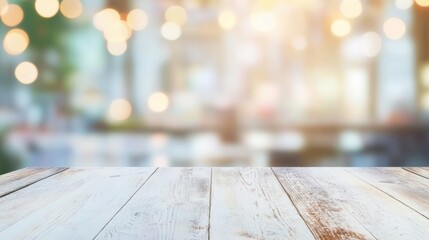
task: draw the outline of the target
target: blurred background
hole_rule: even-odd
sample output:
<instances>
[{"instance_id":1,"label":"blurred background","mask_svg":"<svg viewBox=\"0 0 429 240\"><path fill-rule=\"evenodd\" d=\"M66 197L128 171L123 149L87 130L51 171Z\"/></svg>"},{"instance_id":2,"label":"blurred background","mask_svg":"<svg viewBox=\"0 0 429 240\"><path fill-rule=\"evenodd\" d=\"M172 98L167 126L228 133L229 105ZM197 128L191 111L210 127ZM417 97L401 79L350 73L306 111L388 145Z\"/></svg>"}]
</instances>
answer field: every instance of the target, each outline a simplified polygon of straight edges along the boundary
<instances>
[{"instance_id":1,"label":"blurred background","mask_svg":"<svg viewBox=\"0 0 429 240\"><path fill-rule=\"evenodd\" d=\"M2 41L0 64L0 173L27 166L414 166L429 165L429 0L182 0L0 0L0 37Z\"/></svg>"}]
</instances>

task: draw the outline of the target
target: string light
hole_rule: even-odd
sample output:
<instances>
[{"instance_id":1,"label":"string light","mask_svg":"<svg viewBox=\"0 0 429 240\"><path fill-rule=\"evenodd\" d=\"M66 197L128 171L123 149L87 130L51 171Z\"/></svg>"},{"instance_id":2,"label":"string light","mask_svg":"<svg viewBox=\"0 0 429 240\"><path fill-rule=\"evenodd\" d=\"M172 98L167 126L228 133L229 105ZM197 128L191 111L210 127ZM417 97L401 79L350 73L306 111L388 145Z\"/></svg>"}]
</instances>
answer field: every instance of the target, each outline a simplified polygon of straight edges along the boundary
<instances>
[{"instance_id":1,"label":"string light","mask_svg":"<svg viewBox=\"0 0 429 240\"><path fill-rule=\"evenodd\" d=\"M112 42L109 41L107 44L107 48L110 54L115 55L113 56L118 56L124 54L127 49L127 43L126 41Z\"/></svg>"},{"instance_id":2,"label":"string light","mask_svg":"<svg viewBox=\"0 0 429 240\"><path fill-rule=\"evenodd\" d=\"M168 108L169 104L169 100L167 95L161 92L156 92L149 96L148 103L149 109L154 112L160 113L165 111Z\"/></svg>"},{"instance_id":3,"label":"string light","mask_svg":"<svg viewBox=\"0 0 429 240\"><path fill-rule=\"evenodd\" d=\"M22 22L24 15L23 11L21 7L15 4L10 4L8 5L3 7L2 10L1 18L4 24L10 27L16 26ZM3 9L4 7L4 11Z\"/></svg>"},{"instance_id":4,"label":"string light","mask_svg":"<svg viewBox=\"0 0 429 240\"><path fill-rule=\"evenodd\" d=\"M58 0L36 0L35 3L35 8L37 13L41 16L45 18L50 18L56 15L56 14L59 10L59 8L60 4L59 4Z\"/></svg>"},{"instance_id":5,"label":"string light","mask_svg":"<svg viewBox=\"0 0 429 240\"><path fill-rule=\"evenodd\" d=\"M222 11L218 18L218 22L221 27L222 28L226 30L232 29L236 24L236 20L237 22L235 15L230 11Z\"/></svg>"},{"instance_id":6,"label":"string light","mask_svg":"<svg viewBox=\"0 0 429 240\"><path fill-rule=\"evenodd\" d=\"M333 34L334 35L338 37L343 37L349 34L351 30L351 26L349 22L347 20L341 19L339 20L335 20L331 25L331 31Z\"/></svg>"},{"instance_id":7,"label":"string light","mask_svg":"<svg viewBox=\"0 0 429 240\"><path fill-rule=\"evenodd\" d=\"M103 31L113 24L115 22L120 21L120 16L119 14L116 10L109 8L105 9L104 9L94 15L93 19L93 23L96 28L101 31Z\"/></svg>"},{"instance_id":8,"label":"string light","mask_svg":"<svg viewBox=\"0 0 429 240\"><path fill-rule=\"evenodd\" d=\"M381 49L382 41L381 37L377 33L373 32L367 32L362 36L363 50L363 55L370 58L374 57L378 55Z\"/></svg>"},{"instance_id":9,"label":"string light","mask_svg":"<svg viewBox=\"0 0 429 240\"><path fill-rule=\"evenodd\" d=\"M140 31L144 29L147 25L148 23L148 19L147 15L143 10L139 9L134 9L128 13L127 18L127 23L130 28L135 31Z\"/></svg>"},{"instance_id":10,"label":"string light","mask_svg":"<svg viewBox=\"0 0 429 240\"><path fill-rule=\"evenodd\" d=\"M128 119L131 115L132 111L132 107L130 103L125 99L116 99L110 104L108 112L108 120L112 122L120 122Z\"/></svg>"},{"instance_id":11,"label":"string light","mask_svg":"<svg viewBox=\"0 0 429 240\"><path fill-rule=\"evenodd\" d=\"M37 68L33 63L26 61L21 63L16 67L15 72L15 76L17 79L19 81L24 84L30 84L34 82L37 78L38 76L38 72Z\"/></svg>"},{"instance_id":12,"label":"string light","mask_svg":"<svg viewBox=\"0 0 429 240\"><path fill-rule=\"evenodd\" d=\"M6 52L11 55L18 55L25 51L28 46L29 42L29 39L27 33L21 29L16 28L7 32L3 42L3 45Z\"/></svg>"},{"instance_id":13,"label":"string light","mask_svg":"<svg viewBox=\"0 0 429 240\"><path fill-rule=\"evenodd\" d=\"M355 18L361 15L362 11L362 3L358 0L344 0L341 2L340 9L341 12L345 17L350 18Z\"/></svg>"},{"instance_id":14,"label":"string light","mask_svg":"<svg viewBox=\"0 0 429 240\"><path fill-rule=\"evenodd\" d=\"M166 22L173 22L181 26L183 26L186 22L187 18L187 14L185 9L183 7L177 6L172 6L168 8L165 13L165 18Z\"/></svg>"},{"instance_id":15,"label":"string light","mask_svg":"<svg viewBox=\"0 0 429 240\"><path fill-rule=\"evenodd\" d=\"M173 22L167 22L163 24L161 28L161 33L164 38L171 41L177 40L181 35L181 29L179 25L177 23Z\"/></svg>"},{"instance_id":16,"label":"string light","mask_svg":"<svg viewBox=\"0 0 429 240\"><path fill-rule=\"evenodd\" d=\"M63 0L60 5L60 10L63 15L67 18L72 19L79 17L82 13L83 9L82 4L80 1L81 0Z\"/></svg>"},{"instance_id":17,"label":"string light","mask_svg":"<svg viewBox=\"0 0 429 240\"><path fill-rule=\"evenodd\" d=\"M395 40L399 39L404 36L404 35L406 31L406 26L404 22L401 19L397 18L388 18L383 25L383 29L386 36L387 37L390 39Z\"/></svg>"},{"instance_id":18,"label":"string light","mask_svg":"<svg viewBox=\"0 0 429 240\"><path fill-rule=\"evenodd\" d=\"M0 0L0 16L4 14L7 10L8 6L8 1L6 0Z\"/></svg>"}]
</instances>

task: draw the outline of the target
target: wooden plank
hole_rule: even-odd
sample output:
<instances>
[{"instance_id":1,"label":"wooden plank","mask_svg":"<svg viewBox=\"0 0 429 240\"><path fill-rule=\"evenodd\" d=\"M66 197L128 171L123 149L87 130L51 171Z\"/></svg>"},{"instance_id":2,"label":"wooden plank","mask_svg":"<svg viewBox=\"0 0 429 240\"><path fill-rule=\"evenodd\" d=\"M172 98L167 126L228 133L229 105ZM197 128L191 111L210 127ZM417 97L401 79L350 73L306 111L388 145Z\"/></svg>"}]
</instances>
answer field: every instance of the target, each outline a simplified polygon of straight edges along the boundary
<instances>
[{"instance_id":1,"label":"wooden plank","mask_svg":"<svg viewBox=\"0 0 429 240\"><path fill-rule=\"evenodd\" d=\"M429 179L429 168L419 167L405 167L407 168L403 168L406 170L414 173L425 178Z\"/></svg>"},{"instance_id":2,"label":"wooden plank","mask_svg":"<svg viewBox=\"0 0 429 240\"><path fill-rule=\"evenodd\" d=\"M290 200L270 168L213 168L213 174L210 225L210 239L314 239L311 233Z\"/></svg>"},{"instance_id":3,"label":"wooden plank","mask_svg":"<svg viewBox=\"0 0 429 240\"><path fill-rule=\"evenodd\" d=\"M107 225L95 239L208 239L209 202L210 194L210 186L211 170L208 168L160 168L134 196L124 207Z\"/></svg>"},{"instance_id":4,"label":"wooden plank","mask_svg":"<svg viewBox=\"0 0 429 240\"><path fill-rule=\"evenodd\" d=\"M424 178L401 168L395 168L348 168L347 171L374 186L394 198L401 202L428 218L429 218L429 179Z\"/></svg>"},{"instance_id":5,"label":"wooden plank","mask_svg":"<svg viewBox=\"0 0 429 240\"><path fill-rule=\"evenodd\" d=\"M0 199L0 239L92 239L132 196L155 170L154 168L95 168L93 169L75 169L67 170Z\"/></svg>"},{"instance_id":6,"label":"wooden plank","mask_svg":"<svg viewBox=\"0 0 429 240\"><path fill-rule=\"evenodd\" d=\"M26 168L12 172L6 174L0 175L0 197L4 196L20 189L28 186L36 182L56 174L62 171L66 170L66 168Z\"/></svg>"},{"instance_id":7,"label":"wooden plank","mask_svg":"<svg viewBox=\"0 0 429 240\"><path fill-rule=\"evenodd\" d=\"M330 193L324 190L309 174L305 173L305 169L291 168L272 168L279 180L288 193L293 203L305 220L308 226L317 239L375 239L347 210L330 197Z\"/></svg>"},{"instance_id":8,"label":"wooden plank","mask_svg":"<svg viewBox=\"0 0 429 240\"><path fill-rule=\"evenodd\" d=\"M377 189L340 168L307 168L306 171L325 189L329 192L330 197L347 209L368 231L378 239L383 239L390 240L401 239L426 240L429 236L429 220L387 195Z\"/></svg>"}]
</instances>

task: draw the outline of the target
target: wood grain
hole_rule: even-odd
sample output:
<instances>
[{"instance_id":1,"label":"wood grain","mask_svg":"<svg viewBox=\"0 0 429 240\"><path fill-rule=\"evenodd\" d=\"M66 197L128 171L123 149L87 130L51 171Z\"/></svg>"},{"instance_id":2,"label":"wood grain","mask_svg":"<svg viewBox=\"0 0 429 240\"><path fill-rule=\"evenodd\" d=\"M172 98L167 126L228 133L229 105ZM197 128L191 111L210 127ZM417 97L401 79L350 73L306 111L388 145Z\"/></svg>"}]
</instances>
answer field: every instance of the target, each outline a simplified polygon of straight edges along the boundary
<instances>
[{"instance_id":1,"label":"wood grain","mask_svg":"<svg viewBox=\"0 0 429 240\"><path fill-rule=\"evenodd\" d=\"M211 170L208 168L162 168L157 171L112 220L107 225L100 233L96 239L208 239L209 202L210 190L210 182Z\"/></svg>"},{"instance_id":2,"label":"wood grain","mask_svg":"<svg viewBox=\"0 0 429 240\"><path fill-rule=\"evenodd\" d=\"M220 240L227 239L314 239L307 227L273 173L270 168L213 168L211 212L210 223L210 239Z\"/></svg>"},{"instance_id":3,"label":"wood grain","mask_svg":"<svg viewBox=\"0 0 429 240\"><path fill-rule=\"evenodd\" d=\"M331 197L329 192L322 188L310 175L306 173L304 169L292 168L273 168L274 172L285 189L288 193L293 203L305 220L308 226L317 239L375 239L346 209L339 204Z\"/></svg>"},{"instance_id":4,"label":"wood grain","mask_svg":"<svg viewBox=\"0 0 429 240\"><path fill-rule=\"evenodd\" d=\"M414 173L425 178L429 179L429 168L419 167L405 167L407 168L403 168L406 170Z\"/></svg>"},{"instance_id":5,"label":"wood grain","mask_svg":"<svg viewBox=\"0 0 429 240\"><path fill-rule=\"evenodd\" d=\"M429 179L424 178L401 168L395 168L348 168L347 171L384 192L399 201L413 209L427 218L429 218Z\"/></svg>"},{"instance_id":6,"label":"wood grain","mask_svg":"<svg viewBox=\"0 0 429 240\"><path fill-rule=\"evenodd\" d=\"M24 168L24 169L1 175L0 176L0 197L4 196L20 189L28 186L38 181L56 174L62 171L66 170L66 168Z\"/></svg>"},{"instance_id":7,"label":"wood grain","mask_svg":"<svg viewBox=\"0 0 429 240\"><path fill-rule=\"evenodd\" d=\"M103 168L101 169L79 169L67 170L52 177L36 183L29 187L0 199L0 239L92 239L99 231L131 197L155 169L151 168L144 169L122 168Z\"/></svg>"},{"instance_id":8,"label":"wood grain","mask_svg":"<svg viewBox=\"0 0 429 240\"><path fill-rule=\"evenodd\" d=\"M429 222L426 218L411 210L406 206L370 185L347 172L343 169L337 168L307 168L306 170L323 188L329 192L330 197L347 209L368 231L378 239L394 240L404 239L423 240L428 239L429 233Z\"/></svg>"}]
</instances>

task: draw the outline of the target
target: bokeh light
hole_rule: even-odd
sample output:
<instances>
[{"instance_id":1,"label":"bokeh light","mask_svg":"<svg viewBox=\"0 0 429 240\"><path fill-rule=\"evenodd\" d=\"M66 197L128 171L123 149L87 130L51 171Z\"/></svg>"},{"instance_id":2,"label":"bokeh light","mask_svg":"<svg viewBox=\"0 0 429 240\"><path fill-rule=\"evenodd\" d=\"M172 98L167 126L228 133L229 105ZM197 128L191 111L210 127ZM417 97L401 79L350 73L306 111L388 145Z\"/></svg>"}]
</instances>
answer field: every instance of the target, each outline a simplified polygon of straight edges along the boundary
<instances>
[{"instance_id":1,"label":"bokeh light","mask_svg":"<svg viewBox=\"0 0 429 240\"><path fill-rule=\"evenodd\" d=\"M276 30L278 26L278 21L276 17L273 13L269 12L265 12L261 13L253 13L250 18L250 22L252 27L256 30L260 32L270 32Z\"/></svg>"},{"instance_id":2,"label":"bokeh light","mask_svg":"<svg viewBox=\"0 0 429 240\"><path fill-rule=\"evenodd\" d=\"M105 29L104 34L105 39L110 42L122 42L127 40L131 37L132 33L132 31L129 27L126 21L120 20L121 21L116 21L114 22L109 26Z\"/></svg>"},{"instance_id":3,"label":"bokeh light","mask_svg":"<svg viewBox=\"0 0 429 240\"><path fill-rule=\"evenodd\" d=\"M127 49L127 45L126 41L122 41L112 42L109 41L107 44L107 48L110 54L114 55L115 56L119 56L123 54Z\"/></svg>"},{"instance_id":4,"label":"bokeh light","mask_svg":"<svg viewBox=\"0 0 429 240\"><path fill-rule=\"evenodd\" d=\"M361 15L362 11L362 2L361 4L360 0L343 0L341 3L340 8L341 12L345 17L350 18L355 18Z\"/></svg>"},{"instance_id":5,"label":"bokeh light","mask_svg":"<svg viewBox=\"0 0 429 240\"><path fill-rule=\"evenodd\" d=\"M115 122L120 122L128 119L131 115L132 111L132 107L130 103L125 99L116 99L110 104L108 112L108 121Z\"/></svg>"},{"instance_id":6,"label":"bokeh light","mask_svg":"<svg viewBox=\"0 0 429 240\"><path fill-rule=\"evenodd\" d=\"M187 18L187 14L186 10L182 7L178 6L172 6L168 8L165 13L165 18L166 22L173 22L179 24L177 25L183 26L186 22Z\"/></svg>"},{"instance_id":7,"label":"bokeh light","mask_svg":"<svg viewBox=\"0 0 429 240\"><path fill-rule=\"evenodd\" d=\"M4 39L3 44L5 50L8 54L13 55L18 55L24 52L27 48L29 43L29 39L27 33L21 29L16 28L9 31L7 33Z\"/></svg>"},{"instance_id":8,"label":"bokeh light","mask_svg":"<svg viewBox=\"0 0 429 240\"><path fill-rule=\"evenodd\" d=\"M127 16L127 22L129 27L133 30L138 31L142 30L146 27L148 23L148 19L147 15L143 10L139 9L134 9L130 11Z\"/></svg>"},{"instance_id":9,"label":"bokeh light","mask_svg":"<svg viewBox=\"0 0 429 240\"><path fill-rule=\"evenodd\" d=\"M236 24L237 20L233 12L226 10L228 11L225 11L221 12L218 18L218 22L221 27L222 28L226 30L232 29Z\"/></svg>"},{"instance_id":10,"label":"bokeh light","mask_svg":"<svg viewBox=\"0 0 429 240\"><path fill-rule=\"evenodd\" d=\"M93 18L93 23L96 28L101 31L104 31L109 27L115 22L120 21L120 17L119 13L115 10L110 8L105 8L107 9L104 9L95 14Z\"/></svg>"},{"instance_id":11,"label":"bokeh light","mask_svg":"<svg viewBox=\"0 0 429 240\"><path fill-rule=\"evenodd\" d=\"M395 0L395 6L399 9L406 10L404 9L408 9L413 6L414 0Z\"/></svg>"},{"instance_id":12,"label":"bokeh light","mask_svg":"<svg viewBox=\"0 0 429 240\"><path fill-rule=\"evenodd\" d=\"M382 44L382 40L380 36L375 32L367 32L362 36L363 50L363 55L370 58L374 57L378 55L381 49Z\"/></svg>"},{"instance_id":13,"label":"bokeh light","mask_svg":"<svg viewBox=\"0 0 429 240\"><path fill-rule=\"evenodd\" d=\"M20 82L23 84L30 84L34 82L37 78L38 76L38 72L37 68L33 63L26 61L21 63L15 68L15 76L19 82Z\"/></svg>"},{"instance_id":14,"label":"bokeh light","mask_svg":"<svg viewBox=\"0 0 429 240\"><path fill-rule=\"evenodd\" d=\"M383 27L384 32L387 38L394 40L401 39L399 38L403 37L406 31L406 26L404 22L401 19L397 18L390 18L384 22Z\"/></svg>"},{"instance_id":15,"label":"bokeh light","mask_svg":"<svg viewBox=\"0 0 429 240\"><path fill-rule=\"evenodd\" d=\"M180 37L182 32L181 29L180 25L174 22L167 22L163 24L161 28L161 33L164 38L171 41L176 40Z\"/></svg>"},{"instance_id":16,"label":"bokeh light","mask_svg":"<svg viewBox=\"0 0 429 240\"><path fill-rule=\"evenodd\" d=\"M351 26L349 22L348 21L343 19L338 19L340 20L335 20L331 25L331 30L332 34L338 37L343 37L349 34L351 30Z\"/></svg>"},{"instance_id":17,"label":"bokeh light","mask_svg":"<svg viewBox=\"0 0 429 240\"><path fill-rule=\"evenodd\" d=\"M152 94L151 94L148 100L148 106L151 111L159 113L163 112L168 108L169 104L169 100L168 96L164 93L160 92L156 92Z\"/></svg>"},{"instance_id":18,"label":"bokeh light","mask_svg":"<svg viewBox=\"0 0 429 240\"><path fill-rule=\"evenodd\" d=\"M416 0L416 4L423 7L428 7L429 5L429 0Z\"/></svg>"},{"instance_id":19,"label":"bokeh light","mask_svg":"<svg viewBox=\"0 0 429 240\"><path fill-rule=\"evenodd\" d=\"M3 13L1 14L1 18L4 24L11 27L15 26L21 23L23 19L24 15L23 11L21 7L15 4L10 4L6 6L4 10L2 9L0 9Z\"/></svg>"},{"instance_id":20,"label":"bokeh light","mask_svg":"<svg viewBox=\"0 0 429 240\"><path fill-rule=\"evenodd\" d=\"M79 1L81 0L63 0L60 5L60 10L62 14L66 17L70 19L73 19L78 17L82 14L83 8L82 3Z\"/></svg>"},{"instance_id":21,"label":"bokeh light","mask_svg":"<svg viewBox=\"0 0 429 240\"><path fill-rule=\"evenodd\" d=\"M8 1L6 0L0 0L0 16L4 14L7 10L8 6Z\"/></svg>"},{"instance_id":22,"label":"bokeh light","mask_svg":"<svg viewBox=\"0 0 429 240\"><path fill-rule=\"evenodd\" d=\"M50 18L56 15L56 14L59 10L60 5L58 1L59 0L36 0L35 3L35 8L38 14L43 17L46 18Z\"/></svg>"}]
</instances>

